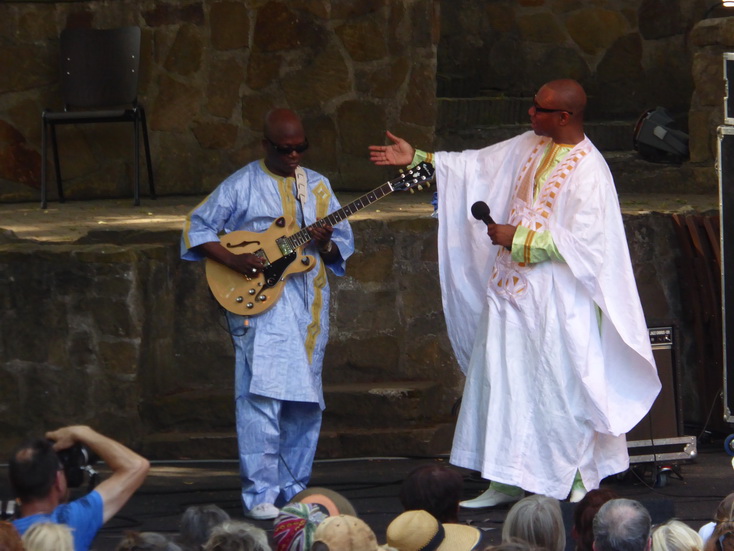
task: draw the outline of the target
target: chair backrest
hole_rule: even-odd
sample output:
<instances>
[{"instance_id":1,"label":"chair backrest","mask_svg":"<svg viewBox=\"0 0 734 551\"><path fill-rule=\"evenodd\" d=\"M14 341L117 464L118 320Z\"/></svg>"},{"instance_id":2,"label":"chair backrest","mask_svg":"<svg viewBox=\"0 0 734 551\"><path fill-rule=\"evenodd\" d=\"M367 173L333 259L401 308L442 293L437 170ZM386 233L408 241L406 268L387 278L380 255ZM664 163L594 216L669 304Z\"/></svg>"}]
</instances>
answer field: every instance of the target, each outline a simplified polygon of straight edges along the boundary
<instances>
[{"instance_id":1,"label":"chair backrest","mask_svg":"<svg viewBox=\"0 0 734 551\"><path fill-rule=\"evenodd\" d=\"M62 97L65 108L98 108L134 104L137 97L141 34L140 27L130 26L105 30L89 29L65 29L60 35L60 54Z\"/></svg>"}]
</instances>

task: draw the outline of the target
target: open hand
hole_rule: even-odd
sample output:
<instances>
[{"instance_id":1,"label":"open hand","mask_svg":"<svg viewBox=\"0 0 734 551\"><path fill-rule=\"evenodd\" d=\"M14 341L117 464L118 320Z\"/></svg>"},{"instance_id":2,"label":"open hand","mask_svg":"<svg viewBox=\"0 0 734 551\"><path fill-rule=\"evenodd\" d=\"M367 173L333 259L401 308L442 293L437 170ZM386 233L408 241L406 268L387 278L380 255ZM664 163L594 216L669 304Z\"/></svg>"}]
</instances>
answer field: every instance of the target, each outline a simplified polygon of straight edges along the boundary
<instances>
[{"instance_id":1,"label":"open hand","mask_svg":"<svg viewBox=\"0 0 734 551\"><path fill-rule=\"evenodd\" d=\"M398 166L404 166L409 165L412 161L416 150L405 140L387 131L386 134L389 139L395 143L393 145L383 146L372 145L368 148L370 152L370 160L375 164L381 166L389 165Z\"/></svg>"}]
</instances>

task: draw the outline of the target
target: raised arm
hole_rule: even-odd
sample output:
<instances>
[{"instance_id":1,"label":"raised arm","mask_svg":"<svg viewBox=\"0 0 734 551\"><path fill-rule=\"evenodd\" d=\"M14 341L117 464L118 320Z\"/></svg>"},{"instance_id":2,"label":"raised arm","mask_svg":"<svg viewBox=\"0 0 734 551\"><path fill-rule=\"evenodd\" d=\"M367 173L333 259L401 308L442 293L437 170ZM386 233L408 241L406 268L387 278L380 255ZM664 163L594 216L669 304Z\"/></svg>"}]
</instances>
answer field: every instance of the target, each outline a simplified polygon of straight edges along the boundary
<instances>
[{"instance_id":1,"label":"raised arm","mask_svg":"<svg viewBox=\"0 0 734 551\"><path fill-rule=\"evenodd\" d=\"M391 145L383 146L373 145L369 146L370 155L370 159L374 164L382 166L392 165L393 166L408 166L413 160L415 150L407 141L387 131L385 135L394 143Z\"/></svg>"},{"instance_id":2,"label":"raised arm","mask_svg":"<svg viewBox=\"0 0 734 551\"><path fill-rule=\"evenodd\" d=\"M107 522L111 518L121 509L133 494L142 484L149 470L149 461L122 444L103 435L86 426L70 426L46 433L46 437L54 441L54 449L57 451L68 448L77 443L83 444L102 459L112 471L112 475L97 486L96 491L101 495L104 506L103 511L103 522Z\"/></svg>"}]
</instances>

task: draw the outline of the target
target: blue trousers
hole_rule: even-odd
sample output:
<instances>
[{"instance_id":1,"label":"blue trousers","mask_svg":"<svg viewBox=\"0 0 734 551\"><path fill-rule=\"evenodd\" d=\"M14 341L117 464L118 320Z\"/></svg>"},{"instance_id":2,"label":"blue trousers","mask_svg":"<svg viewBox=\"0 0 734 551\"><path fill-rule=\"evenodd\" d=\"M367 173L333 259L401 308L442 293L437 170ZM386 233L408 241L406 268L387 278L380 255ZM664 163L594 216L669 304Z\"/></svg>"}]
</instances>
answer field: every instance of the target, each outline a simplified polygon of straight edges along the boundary
<instances>
[{"instance_id":1,"label":"blue trousers","mask_svg":"<svg viewBox=\"0 0 734 551\"><path fill-rule=\"evenodd\" d=\"M305 488L309 481L320 430L322 413L318 403L284 401L250 393L251 363L255 328L245 329L241 326L232 329L235 352L235 393L236 419L243 506L246 512L261 503L272 503L279 507L288 503L293 496Z\"/></svg>"}]
</instances>

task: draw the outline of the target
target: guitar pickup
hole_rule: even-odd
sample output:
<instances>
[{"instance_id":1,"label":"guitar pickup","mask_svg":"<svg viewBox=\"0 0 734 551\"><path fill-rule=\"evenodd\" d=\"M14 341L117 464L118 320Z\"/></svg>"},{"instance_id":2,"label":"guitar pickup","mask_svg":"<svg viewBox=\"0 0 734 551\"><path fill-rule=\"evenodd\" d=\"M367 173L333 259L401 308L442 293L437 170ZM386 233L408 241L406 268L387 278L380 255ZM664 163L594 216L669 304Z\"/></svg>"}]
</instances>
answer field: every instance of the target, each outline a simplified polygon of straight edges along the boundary
<instances>
[{"instance_id":1,"label":"guitar pickup","mask_svg":"<svg viewBox=\"0 0 734 551\"><path fill-rule=\"evenodd\" d=\"M271 264L264 250L263 249L259 249L253 253L255 255L262 260L264 268L265 267L269 267Z\"/></svg>"},{"instance_id":2,"label":"guitar pickup","mask_svg":"<svg viewBox=\"0 0 734 551\"><path fill-rule=\"evenodd\" d=\"M278 239L277 238L276 243L282 255L286 257L294 253L295 249L291 240L287 237L282 237Z\"/></svg>"}]
</instances>

